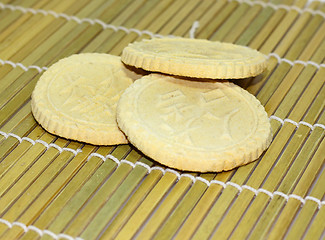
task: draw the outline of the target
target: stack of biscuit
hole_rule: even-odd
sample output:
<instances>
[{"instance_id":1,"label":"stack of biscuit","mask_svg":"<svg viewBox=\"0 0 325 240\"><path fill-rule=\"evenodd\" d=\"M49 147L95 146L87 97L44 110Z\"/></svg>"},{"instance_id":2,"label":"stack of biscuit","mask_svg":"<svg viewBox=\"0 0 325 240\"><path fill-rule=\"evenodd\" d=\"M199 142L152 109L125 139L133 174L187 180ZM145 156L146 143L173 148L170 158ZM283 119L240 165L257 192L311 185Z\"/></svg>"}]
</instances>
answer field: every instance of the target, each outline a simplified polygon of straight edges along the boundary
<instances>
[{"instance_id":1,"label":"stack of biscuit","mask_svg":"<svg viewBox=\"0 0 325 240\"><path fill-rule=\"evenodd\" d=\"M107 54L85 54L73 55L54 64L44 73L35 88L32 98L32 111L37 121L48 131L63 137L99 145L123 144L129 142L149 157L164 165L181 170L203 172L217 172L232 169L257 159L270 144L272 137L269 119L262 105L253 95L226 79L241 79L255 76L263 72L266 67L266 57L258 51L242 46L205 40L178 38L166 38L146 40L129 44L123 51L121 58ZM126 65L148 71L146 75L136 74Z\"/></svg>"}]
</instances>

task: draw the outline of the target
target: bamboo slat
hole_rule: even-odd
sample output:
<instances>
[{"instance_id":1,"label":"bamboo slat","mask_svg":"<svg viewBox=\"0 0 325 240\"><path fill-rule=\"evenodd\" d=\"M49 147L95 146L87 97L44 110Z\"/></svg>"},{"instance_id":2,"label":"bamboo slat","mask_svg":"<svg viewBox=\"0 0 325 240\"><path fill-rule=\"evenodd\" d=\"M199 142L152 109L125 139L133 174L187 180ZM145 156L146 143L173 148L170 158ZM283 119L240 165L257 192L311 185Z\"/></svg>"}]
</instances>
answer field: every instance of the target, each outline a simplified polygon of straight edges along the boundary
<instances>
[{"instance_id":1,"label":"bamboo slat","mask_svg":"<svg viewBox=\"0 0 325 240\"><path fill-rule=\"evenodd\" d=\"M273 228L272 232L270 233L270 237L280 238L284 237L285 231L292 220L293 214L298 210L297 207L300 207L298 202L291 201L286 204L276 224ZM301 211L299 215L299 219L296 220L288 236L288 238L292 235L292 239L296 238L301 238L302 232L305 229L300 226L304 226L304 222L309 222L312 216L317 210L317 204L311 202L307 202L303 209ZM312 183L305 182L307 181L314 180L310 177L315 173L319 172L321 166L325 162L317 161L310 161L314 164L309 164L302 178L306 177L304 182L301 178L298 184L303 183L306 187ZM318 133L321 131L315 131L310 138L312 142L311 146L318 146L318 142L324 137L320 134L324 134L325 133ZM302 159L309 159L308 156L304 156L304 154L298 155ZM303 151L307 151L312 153L315 150L302 149L301 153L304 153ZM314 159L318 159L321 156L320 153L315 155ZM322 198L321 194L316 195L312 194L310 195ZM297 184L296 190L298 188ZM318 187L321 189L323 187ZM306 146L308 146L306 142ZM301 192L298 194L302 194Z\"/></svg>"},{"instance_id":2,"label":"bamboo slat","mask_svg":"<svg viewBox=\"0 0 325 240\"><path fill-rule=\"evenodd\" d=\"M174 35L179 36L189 37L189 31L191 28L193 23L198 19L200 19L200 25L196 32L198 32L200 28L203 25L202 18L206 16L209 9L214 9L214 2L204 0L197 6L196 6L194 10L188 15L186 17L182 22L179 22L179 25L173 32Z\"/></svg>"},{"instance_id":3,"label":"bamboo slat","mask_svg":"<svg viewBox=\"0 0 325 240\"><path fill-rule=\"evenodd\" d=\"M139 207L138 207L136 212L134 212L132 216L128 221L124 227L117 236L114 236L114 238L119 239L123 239L132 237L136 232L137 230L149 215L154 207L158 205L161 200L164 196L175 183L177 179L175 175L171 173L166 173L161 179ZM177 182L182 185L182 182Z\"/></svg>"},{"instance_id":4,"label":"bamboo slat","mask_svg":"<svg viewBox=\"0 0 325 240\"><path fill-rule=\"evenodd\" d=\"M130 213L132 214L138 208L140 204L147 196L152 189L157 183L160 179L162 174L161 173L161 172L156 170L150 173L139 187L130 198L120 211L116 213L116 216L109 226L109 228L105 229L105 230L102 236L104 239L107 238L112 238L122 227L128 221L130 217Z\"/></svg>"},{"instance_id":5,"label":"bamboo slat","mask_svg":"<svg viewBox=\"0 0 325 240\"><path fill-rule=\"evenodd\" d=\"M317 1L271 1L203 0L199 1L117 0L48 1L6 0L1 2L0 15L0 61L0 65L0 239L73 239L77 237L84 239L255 239L321 239L325 237L324 182L325 90L324 82L325 32L325 4ZM269 114L274 136L270 146L257 161L228 172L179 175L183 172L169 170L143 155L131 145L107 146L95 146L72 141L49 134L36 123L31 113L30 96L43 70L63 57L82 52L98 52L120 55L125 46L154 34L193 37L240 44L252 47L270 55L267 70L258 77L235 81L258 98ZM196 20L199 24L197 30L193 24ZM32 65L35 69L22 68ZM38 13L31 9L41 9ZM89 23L97 19L97 23Z\"/></svg>"},{"instance_id":6,"label":"bamboo slat","mask_svg":"<svg viewBox=\"0 0 325 240\"><path fill-rule=\"evenodd\" d=\"M86 46L85 51L108 52L113 51L113 47L117 44L122 46L126 46L129 42L133 42L138 36L136 33L132 32L130 34L126 34L123 32L119 31L114 34L113 30L107 31L107 30L96 36L93 42ZM123 25L130 28L142 29L146 29L149 24L168 6L169 1L161 1L157 2L155 1L151 1L145 3L141 9L134 15L129 18ZM118 47L119 51L121 51L121 47Z\"/></svg>"}]
</instances>

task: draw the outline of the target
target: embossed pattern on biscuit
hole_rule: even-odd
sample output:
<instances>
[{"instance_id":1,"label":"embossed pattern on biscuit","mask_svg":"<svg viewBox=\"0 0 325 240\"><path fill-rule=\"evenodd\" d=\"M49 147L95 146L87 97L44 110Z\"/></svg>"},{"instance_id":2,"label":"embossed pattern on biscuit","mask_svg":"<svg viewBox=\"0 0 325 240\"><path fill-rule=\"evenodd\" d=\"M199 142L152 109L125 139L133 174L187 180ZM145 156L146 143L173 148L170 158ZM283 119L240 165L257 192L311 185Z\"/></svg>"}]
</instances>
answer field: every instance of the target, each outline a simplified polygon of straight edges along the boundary
<instances>
[{"instance_id":1,"label":"embossed pattern on biscuit","mask_svg":"<svg viewBox=\"0 0 325 240\"><path fill-rule=\"evenodd\" d=\"M269 144L271 139L271 132L269 120L263 108L255 97L234 84L227 82L201 82L178 79L171 77L153 74L140 79L127 89L119 101L117 112L118 124L128 137L129 141L150 157L165 165L183 170L207 172L227 170L254 160L262 153Z\"/></svg>"},{"instance_id":2,"label":"embossed pattern on biscuit","mask_svg":"<svg viewBox=\"0 0 325 240\"><path fill-rule=\"evenodd\" d=\"M32 97L32 109L35 119L48 131L57 135L67 138L100 145L109 145L127 143L125 136L118 128L116 121L116 106L121 94L134 80L140 76L128 70L121 62L119 57L107 54L87 53L74 55L61 60L50 67L41 77L35 88Z\"/></svg>"},{"instance_id":3,"label":"embossed pattern on biscuit","mask_svg":"<svg viewBox=\"0 0 325 240\"><path fill-rule=\"evenodd\" d=\"M199 78L224 79L230 79L245 78L255 76L263 72L266 67L266 57L262 54L255 50L250 48L229 43L216 42L200 39L172 38L166 38L162 39L156 39L146 40L129 44L123 51L121 59L126 64L151 71L183 76Z\"/></svg>"}]
</instances>

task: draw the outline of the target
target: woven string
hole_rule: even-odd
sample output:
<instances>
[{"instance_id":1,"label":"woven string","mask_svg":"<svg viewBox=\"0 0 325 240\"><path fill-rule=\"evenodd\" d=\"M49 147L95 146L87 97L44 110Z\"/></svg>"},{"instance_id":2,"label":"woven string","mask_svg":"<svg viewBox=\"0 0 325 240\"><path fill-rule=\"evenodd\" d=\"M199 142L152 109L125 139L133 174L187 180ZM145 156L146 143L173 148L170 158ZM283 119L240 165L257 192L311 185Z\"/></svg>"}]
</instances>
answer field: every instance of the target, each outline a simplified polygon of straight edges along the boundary
<instances>
[{"instance_id":1,"label":"woven string","mask_svg":"<svg viewBox=\"0 0 325 240\"><path fill-rule=\"evenodd\" d=\"M30 225L28 226L23 223L17 221L13 222L10 222L2 218L0 218L0 223L4 224L9 228L11 229L12 227L17 226L23 229L25 233L29 231L33 231L37 233L38 235L42 237L42 236L47 235L54 239L58 240L58 239L77 240L83 240L83 239L78 237L76 238L70 236L66 234L60 233L61 234L56 234L51 231L47 230L42 230L32 225Z\"/></svg>"},{"instance_id":2,"label":"woven string","mask_svg":"<svg viewBox=\"0 0 325 240\"><path fill-rule=\"evenodd\" d=\"M154 170L159 170L164 174L169 172L177 176L178 181L181 177L186 177L191 179L193 183L200 181L204 183L208 186L212 184L216 184L220 185L224 188L231 186L237 188L238 191L241 192L245 189L252 191L256 195L260 193L266 194L272 199L277 195L283 197L287 201L291 198L297 199L304 205L307 200L313 201L317 203L319 208L325 204L325 201L321 201L321 200L311 196L303 197L293 194L289 195L278 191L272 192L262 188L256 189L246 185L241 186L231 181L223 182L215 180L209 181L201 177L195 177L189 174L181 174L174 170L169 168L165 169L160 167L151 167L145 163L139 162L133 163L125 159L120 160L110 154L105 156L98 153L91 153L88 157L86 161L89 161L91 158L96 157L100 158L103 162L109 159L115 162L119 166L124 163L130 165L133 169L137 166L141 166L147 170L148 174ZM68 151L74 154L75 156L83 150L79 149L63 148L53 143L49 144L41 140L33 140L27 137L22 138L15 134L11 133L7 133L0 131L0 135L3 135L5 138L12 137L16 138L20 143L23 141L27 141L34 145L37 143L43 144L47 148L53 147L57 149L60 153L64 151Z\"/></svg>"},{"instance_id":3,"label":"woven string","mask_svg":"<svg viewBox=\"0 0 325 240\"><path fill-rule=\"evenodd\" d=\"M5 4L0 2L0 8L4 9L8 9L12 11L20 11L24 13L41 14L45 16L50 15L56 18L63 18L69 21L73 21L79 24L88 23L92 25L99 24L104 29L111 29L114 31L118 31L120 30L130 34L132 32L138 34L139 36L144 35L148 35L153 38L155 37L159 38L166 37L159 34L155 34L150 31L146 30L141 30L133 28L127 28L123 26L117 26L110 24L104 22L99 19L81 18L72 15L68 15L63 13L58 13L51 10L35 9L31 8L27 8L17 5ZM295 11L301 14L307 12L313 15L319 15L325 18L325 14L321 11L315 10L308 8L301 9L296 6L281 5L277 5L270 3L266 3L262 1L238 0L227 0L230 2L236 1L240 3L245 3L251 6L255 5L259 5L264 8L269 7L273 8L274 10L283 9L287 11ZM168 35L168 37L177 37L172 35Z\"/></svg>"}]
</instances>

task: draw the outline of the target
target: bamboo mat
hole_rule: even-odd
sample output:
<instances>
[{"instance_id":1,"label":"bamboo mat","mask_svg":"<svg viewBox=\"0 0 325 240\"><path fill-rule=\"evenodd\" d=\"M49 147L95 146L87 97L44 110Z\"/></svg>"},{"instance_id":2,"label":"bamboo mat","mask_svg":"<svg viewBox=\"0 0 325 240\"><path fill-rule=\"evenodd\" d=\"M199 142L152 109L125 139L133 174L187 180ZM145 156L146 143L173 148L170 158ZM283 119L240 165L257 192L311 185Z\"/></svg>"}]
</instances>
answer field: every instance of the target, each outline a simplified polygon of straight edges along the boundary
<instances>
[{"instance_id":1,"label":"bamboo mat","mask_svg":"<svg viewBox=\"0 0 325 240\"><path fill-rule=\"evenodd\" d=\"M317 1L293 0L274 1L226 0L215 1L209 0L78 0L61 1L57 0L2 0L0 7L0 239L144 239L283 239L320 239L325 237L324 165L325 147L324 81L325 71L324 59L325 53L325 3ZM199 174L179 172L165 167L145 157L131 145L99 147L59 138L44 131L35 121L31 113L30 101L31 93L42 72L57 60L75 53L88 52L101 52L119 55L126 44L143 38L164 37L168 35L201 38L236 43L258 49L269 57L268 69L260 76L235 82L253 94L261 101L269 115L274 135L273 142L267 151L255 162L228 172Z\"/></svg>"}]
</instances>

